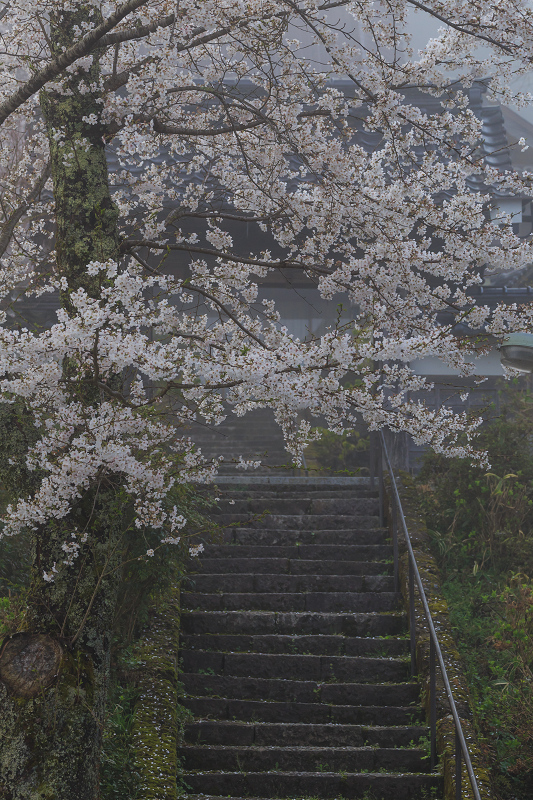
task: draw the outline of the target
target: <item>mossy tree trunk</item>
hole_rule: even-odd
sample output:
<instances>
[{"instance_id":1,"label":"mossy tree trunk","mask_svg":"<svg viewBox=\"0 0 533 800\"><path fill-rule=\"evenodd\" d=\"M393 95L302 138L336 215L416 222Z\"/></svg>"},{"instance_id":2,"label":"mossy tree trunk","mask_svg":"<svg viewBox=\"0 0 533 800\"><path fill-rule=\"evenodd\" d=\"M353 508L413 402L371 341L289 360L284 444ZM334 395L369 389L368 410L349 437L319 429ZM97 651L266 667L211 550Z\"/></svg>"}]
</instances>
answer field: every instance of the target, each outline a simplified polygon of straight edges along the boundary
<instances>
[{"instance_id":1,"label":"mossy tree trunk","mask_svg":"<svg viewBox=\"0 0 533 800\"><path fill-rule=\"evenodd\" d=\"M17 634L5 644L0 660L0 799L5 800L95 800L99 795L99 757L109 670L111 635L119 581L123 531L129 526L127 498L118 478L109 478L87 491L67 519L45 525L32 535L33 560L32 579L23 634ZM104 146L98 53L87 70L70 73L40 96L49 140L56 215L57 274L67 277L70 291L83 287L92 297L98 297L98 281L86 275L86 265L92 260L118 259L117 211L110 196ZM36 438L30 414L21 406L0 406L0 479L17 494L31 492L35 476L25 470L25 454ZM80 3L77 9L58 13L51 20L50 38L56 53L72 43L88 23L92 26L101 22L100 12L92 5ZM62 545L74 530L89 532L88 540L71 566L65 566ZM97 389L83 389L85 404L99 403ZM60 567L53 583L46 582L42 576L56 562ZM72 312L67 290L61 297L63 307ZM65 363L65 379L70 375L71 365Z\"/></svg>"}]
</instances>

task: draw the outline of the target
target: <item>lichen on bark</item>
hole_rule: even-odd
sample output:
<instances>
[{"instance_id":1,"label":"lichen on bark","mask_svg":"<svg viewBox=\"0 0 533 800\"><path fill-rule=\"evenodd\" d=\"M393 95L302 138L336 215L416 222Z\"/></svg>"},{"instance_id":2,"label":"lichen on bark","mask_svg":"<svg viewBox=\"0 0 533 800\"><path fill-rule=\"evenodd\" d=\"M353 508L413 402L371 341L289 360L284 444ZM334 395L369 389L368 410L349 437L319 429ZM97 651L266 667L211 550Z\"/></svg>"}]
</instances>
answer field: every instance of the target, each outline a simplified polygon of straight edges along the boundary
<instances>
[{"instance_id":1,"label":"lichen on bark","mask_svg":"<svg viewBox=\"0 0 533 800\"><path fill-rule=\"evenodd\" d=\"M92 546L73 566L59 570L55 583L46 583L38 566L41 560L57 557L66 535L65 525L49 525L36 535L35 560L24 626L24 631L49 635L62 644L63 653L56 683L30 699L19 696L0 681L0 797L7 800L66 800L75 797L80 800L93 800L98 797L98 767L109 673L109 657L120 570L124 524L124 498L122 492L106 487L99 499L89 496L84 499L94 505ZM81 521L85 510L82 503L78 511Z\"/></svg>"},{"instance_id":2,"label":"lichen on bark","mask_svg":"<svg viewBox=\"0 0 533 800\"><path fill-rule=\"evenodd\" d=\"M97 50L88 69L81 67L41 93L40 101L47 128L54 190L56 225L56 256L58 273L67 278L72 289L85 288L91 296L98 297L99 286L96 278L87 275L86 266L91 261L118 260L119 244L117 228L118 212L110 194L105 149L106 126L102 121L103 94ZM56 13L51 22L51 40L55 56L72 44L77 30L83 29L84 24L98 25L101 20L101 12L93 6L80 6L77 11ZM62 304L71 310L67 295L62 294Z\"/></svg>"},{"instance_id":3,"label":"lichen on bark","mask_svg":"<svg viewBox=\"0 0 533 800\"><path fill-rule=\"evenodd\" d=\"M99 758L108 680L112 625L116 606L124 533L129 527L130 504L117 476L104 476L97 486L90 486L66 518L47 523L32 533L33 567L23 631L53 638L61 645L62 656L57 679L34 697L21 697L0 680L0 799L5 800L94 800L99 796ZM117 212L109 190L105 150L99 58L97 51L89 67L68 73L41 92L40 101L48 135L55 206L57 275L66 278L70 287L61 294L61 304L69 313L73 312L68 293L81 288L98 298L98 280L86 274L89 261L118 260ZM0 479L13 496L27 496L34 491L39 475L26 470L26 454L38 436L30 412L20 404L0 406L0 452ZM50 39L54 55L72 44L86 25L95 26L101 21L101 13L93 4L80 4L73 10L55 12L50 21ZM89 539L72 565L64 565L65 554L62 546L74 529L88 531ZM53 583L45 582L42 573L54 563L61 564ZM99 401L96 391L81 398L89 405Z\"/></svg>"}]
</instances>

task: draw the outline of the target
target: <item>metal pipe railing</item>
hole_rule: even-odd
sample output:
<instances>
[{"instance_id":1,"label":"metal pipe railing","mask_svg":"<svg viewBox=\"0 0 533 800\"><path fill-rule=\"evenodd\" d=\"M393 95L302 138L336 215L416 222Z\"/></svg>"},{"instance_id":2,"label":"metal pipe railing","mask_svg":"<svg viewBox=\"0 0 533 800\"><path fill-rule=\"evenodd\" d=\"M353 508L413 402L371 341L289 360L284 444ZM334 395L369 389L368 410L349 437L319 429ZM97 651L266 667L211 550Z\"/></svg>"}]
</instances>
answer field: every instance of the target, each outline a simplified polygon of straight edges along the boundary
<instances>
[{"instance_id":1,"label":"metal pipe railing","mask_svg":"<svg viewBox=\"0 0 533 800\"><path fill-rule=\"evenodd\" d=\"M411 674L416 675L415 583L416 584L429 631L430 639L430 729L431 749L430 753L431 769L435 767L437 759L436 736L436 665L439 665L447 697L455 727L455 794L456 800L462 800L462 760L465 764L475 800L482 800L472 765L460 719L452 692L440 646L412 546L394 474L383 434L379 432L380 447L376 448L377 464L373 465L371 482L373 486L376 471L379 483L380 519L383 523L384 511L384 495L383 456L388 472L392 494L392 528L394 567L394 582L397 591L399 587L398 531L402 527L408 554L408 577Z\"/></svg>"}]
</instances>

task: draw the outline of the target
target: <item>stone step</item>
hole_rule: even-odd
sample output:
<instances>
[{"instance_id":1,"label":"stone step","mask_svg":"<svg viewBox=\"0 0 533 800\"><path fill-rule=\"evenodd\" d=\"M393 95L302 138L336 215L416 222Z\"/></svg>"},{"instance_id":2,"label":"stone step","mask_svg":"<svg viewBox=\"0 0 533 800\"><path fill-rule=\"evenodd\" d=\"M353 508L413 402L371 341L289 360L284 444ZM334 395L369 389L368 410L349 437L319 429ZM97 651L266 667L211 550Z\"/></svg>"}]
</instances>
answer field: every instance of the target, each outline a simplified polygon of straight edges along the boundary
<instances>
[{"instance_id":1,"label":"stone step","mask_svg":"<svg viewBox=\"0 0 533 800\"><path fill-rule=\"evenodd\" d=\"M236 593L206 594L195 592L183 592L181 596L182 608L194 610L269 610L283 612L295 611L322 612L338 612L393 611L397 609L401 598L400 593L390 592L350 592L329 593L325 592L291 593Z\"/></svg>"},{"instance_id":2,"label":"stone step","mask_svg":"<svg viewBox=\"0 0 533 800\"><path fill-rule=\"evenodd\" d=\"M226 800L236 798L267 798L271 800L275 798L343 798L349 800L366 796L381 800L423 800L443 791L442 778L434 774L394 774L378 773L359 774L351 772L336 773L326 772L239 772L196 772L186 776L186 782L191 793L202 792L201 800L208 800L210 795L222 797Z\"/></svg>"},{"instance_id":3,"label":"stone step","mask_svg":"<svg viewBox=\"0 0 533 800\"><path fill-rule=\"evenodd\" d=\"M332 544L328 545L312 544L290 545L262 545L210 544L207 554L210 559L219 558L230 558L234 556L240 558L269 558L319 560L323 559L337 562L346 561L380 561L392 559L392 545L342 545Z\"/></svg>"},{"instance_id":4,"label":"stone step","mask_svg":"<svg viewBox=\"0 0 533 800\"><path fill-rule=\"evenodd\" d=\"M428 769L426 749L417 748L336 747L254 746L184 745L178 748L178 757L184 758L184 767L189 774L192 770L258 771L279 771L332 772L347 771L360 772L364 771L377 772L381 770L405 772L423 772Z\"/></svg>"},{"instance_id":5,"label":"stone step","mask_svg":"<svg viewBox=\"0 0 533 800\"><path fill-rule=\"evenodd\" d=\"M389 532L379 528L335 530L295 530L267 528L226 528L221 531L221 542L228 544L251 545L305 545L319 544L332 545L378 545L385 544L389 538ZM204 543L211 543L205 539Z\"/></svg>"},{"instance_id":6,"label":"stone step","mask_svg":"<svg viewBox=\"0 0 533 800\"><path fill-rule=\"evenodd\" d=\"M259 675L263 678L273 678L309 681L353 681L374 683L408 681L410 676L410 664L405 659L393 658L368 658L362 657L298 655L250 653L234 653L212 652L197 650L186 650L181 652L184 673L199 673L240 677Z\"/></svg>"},{"instance_id":7,"label":"stone step","mask_svg":"<svg viewBox=\"0 0 533 800\"><path fill-rule=\"evenodd\" d=\"M220 574L210 574L190 576L186 581L184 587L186 591L190 590L196 593L212 593L216 592L245 593L255 592L264 593L347 592L392 592L394 588L394 580L393 576L313 575L294 575L230 573Z\"/></svg>"},{"instance_id":8,"label":"stone step","mask_svg":"<svg viewBox=\"0 0 533 800\"><path fill-rule=\"evenodd\" d=\"M280 492L285 497L300 493L320 494L330 491L344 491L349 492L353 495L359 492L377 491L377 479L372 490L371 481L369 475L351 476L332 476L324 476L320 478L300 473L274 474L267 480L263 475L257 476L253 473L239 473L235 472L233 477L226 475L219 480L217 475L215 486L218 492L226 496L235 491L243 493L247 496L253 496L253 492ZM200 491L206 491L204 487L199 487Z\"/></svg>"},{"instance_id":9,"label":"stone step","mask_svg":"<svg viewBox=\"0 0 533 800\"><path fill-rule=\"evenodd\" d=\"M323 634L359 637L368 636L396 636L407 631L407 616L404 612L380 613L375 612L367 613L280 613L255 611L195 612L184 610L181 617L182 633L197 633L262 634L303 635L318 635Z\"/></svg>"},{"instance_id":10,"label":"stone step","mask_svg":"<svg viewBox=\"0 0 533 800\"><path fill-rule=\"evenodd\" d=\"M314 681L303 681L291 680L184 673L181 678L186 694L194 696L206 696L213 695L223 698L285 702L312 703L323 703L337 705L345 705L349 704L370 706L377 705L389 706L393 705L406 706L419 701L419 687L417 683L393 683L383 684L361 683L325 683Z\"/></svg>"},{"instance_id":11,"label":"stone step","mask_svg":"<svg viewBox=\"0 0 533 800\"><path fill-rule=\"evenodd\" d=\"M290 499L298 501L331 500L337 499L350 501L365 500L375 500L379 498L379 490L357 486L350 488L329 489L318 486L310 486L290 491ZM230 500L247 501L278 499L286 500L288 492L285 487L265 484L264 487L256 485L252 488L248 487L230 489L225 486L218 489L220 503L230 502ZM208 496L212 498L213 492L210 487Z\"/></svg>"},{"instance_id":12,"label":"stone step","mask_svg":"<svg viewBox=\"0 0 533 800\"><path fill-rule=\"evenodd\" d=\"M254 746L268 747L275 746L348 747L393 747L402 748L415 747L422 737L427 737L429 729L425 726L408 726L372 727L350 724L259 723L247 724L243 722L202 720L185 725L185 738L188 743L195 744Z\"/></svg>"},{"instance_id":13,"label":"stone step","mask_svg":"<svg viewBox=\"0 0 533 800\"><path fill-rule=\"evenodd\" d=\"M258 518L250 517L249 513L218 513L212 518L220 525L229 526L240 525L244 527L259 528L305 530L330 529L343 529L374 528L379 526L379 516L369 514L350 515L336 514L325 514L320 516L312 514L280 514L270 513Z\"/></svg>"},{"instance_id":14,"label":"stone step","mask_svg":"<svg viewBox=\"0 0 533 800\"><path fill-rule=\"evenodd\" d=\"M241 514L252 515L266 513L273 515L316 515L320 518L324 515L347 515L351 516L366 515L378 516L379 512L379 501L377 497L343 497L325 498L322 493L317 497L303 496L299 497L291 496L285 496L245 498L227 498L225 494L211 510L212 514Z\"/></svg>"},{"instance_id":15,"label":"stone step","mask_svg":"<svg viewBox=\"0 0 533 800\"><path fill-rule=\"evenodd\" d=\"M198 718L209 718L215 720L239 720L247 722L296 723L316 724L324 723L364 725L380 725L385 719L391 726L406 726L425 722L422 709L411 706L391 705L341 705L321 704L317 702L284 702L257 700L248 700L199 696L195 697L183 697L180 702Z\"/></svg>"},{"instance_id":16,"label":"stone step","mask_svg":"<svg viewBox=\"0 0 533 800\"><path fill-rule=\"evenodd\" d=\"M230 552L233 557L223 558L212 558L208 556L197 558L190 562L189 575L217 573L278 574L301 575L387 575L392 573L392 563L380 561L362 561L312 560L300 558L243 558L239 557L240 550L233 548Z\"/></svg>"},{"instance_id":17,"label":"stone step","mask_svg":"<svg viewBox=\"0 0 533 800\"><path fill-rule=\"evenodd\" d=\"M392 639L376 637L347 637L340 635L316 635L300 636L276 634L264 635L202 634L182 635L181 645L183 650L197 649L203 651L246 652L302 654L314 654L322 656L376 656L391 657L405 655L409 652L409 641L404 638Z\"/></svg>"},{"instance_id":18,"label":"stone step","mask_svg":"<svg viewBox=\"0 0 533 800\"><path fill-rule=\"evenodd\" d=\"M183 784L196 800L273 798L372 798L378 800L421 800L443 790L440 776L428 774L427 746L416 744L428 735L420 703L420 687L410 676L407 620L391 576L392 552L387 529L379 527L377 495L366 480L353 484L274 480L269 476L263 485L253 480L241 486L227 479L211 518L222 527L213 544L206 543L205 557L191 562L192 569L182 591L181 679L184 693L181 703L197 717L185 727L185 743L177 750L184 769Z\"/></svg>"}]
</instances>

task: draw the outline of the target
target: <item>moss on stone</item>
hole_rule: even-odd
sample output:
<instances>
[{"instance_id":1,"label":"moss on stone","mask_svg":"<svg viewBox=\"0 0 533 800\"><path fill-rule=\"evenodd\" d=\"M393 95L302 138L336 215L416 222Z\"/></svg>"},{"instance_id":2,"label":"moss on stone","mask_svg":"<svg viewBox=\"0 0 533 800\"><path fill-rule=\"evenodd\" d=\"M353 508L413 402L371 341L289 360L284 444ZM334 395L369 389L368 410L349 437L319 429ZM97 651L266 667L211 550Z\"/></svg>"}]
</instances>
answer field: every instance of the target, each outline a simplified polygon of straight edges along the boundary
<instances>
[{"instance_id":1,"label":"moss on stone","mask_svg":"<svg viewBox=\"0 0 533 800\"><path fill-rule=\"evenodd\" d=\"M179 689L178 656L180 615L179 586L176 582L164 598L155 598L148 625L134 652L136 662L138 697L135 707L132 735L135 768L140 777L138 795L145 800L176 800L178 775L177 747L181 736L181 718L178 705Z\"/></svg>"}]
</instances>

